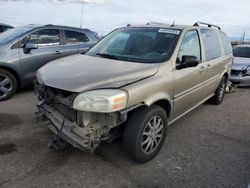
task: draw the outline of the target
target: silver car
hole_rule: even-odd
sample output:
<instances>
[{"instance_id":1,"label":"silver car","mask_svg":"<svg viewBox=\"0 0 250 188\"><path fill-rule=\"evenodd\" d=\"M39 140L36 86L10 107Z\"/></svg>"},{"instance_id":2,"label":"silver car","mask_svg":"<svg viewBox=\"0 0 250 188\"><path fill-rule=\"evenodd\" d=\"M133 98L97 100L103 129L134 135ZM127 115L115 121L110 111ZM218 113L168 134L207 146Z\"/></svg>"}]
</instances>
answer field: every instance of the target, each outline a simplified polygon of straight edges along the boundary
<instances>
[{"instance_id":1,"label":"silver car","mask_svg":"<svg viewBox=\"0 0 250 188\"><path fill-rule=\"evenodd\" d=\"M8 99L16 92L17 88L21 88L28 85L31 85L35 77L37 70L48 62L56 59L75 54L84 52L96 43L99 39L96 33L87 29L83 29L71 27L48 25L43 26L29 25L28 26L18 27L5 32L0 35L0 101Z\"/></svg>"},{"instance_id":2,"label":"silver car","mask_svg":"<svg viewBox=\"0 0 250 188\"><path fill-rule=\"evenodd\" d=\"M161 150L167 131L167 126L175 122L190 111L209 99L215 104L220 104L223 100L232 62L232 51L230 43L225 33L217 26L209 24L201 27L201 23L197 23L192 26L178 26L158 24L150 24L135 26L130 26L118 29L108 35L83 55L75 55L51 62L41 68L37 73L37 79L36 90L38 94L38 114L51 121L49 127L57 136L50 144L56 148L62 146L62 140L66 141L75 147L93 150L103 142L112 140L122 134L124 150L137 162L145 162L153 158Z\"/></svg>"},{"instance_id":3,"label":"silver car","mask_svg":"<svg viewBox=\"0 0 250 188\"><path fill-rule=\"evenodd\" d=\"M234 47L233 50L234 59L231 71L230 80L233 84L240 85L250 85L250 45L238 45Z\"/></svg>"}]
</instances>

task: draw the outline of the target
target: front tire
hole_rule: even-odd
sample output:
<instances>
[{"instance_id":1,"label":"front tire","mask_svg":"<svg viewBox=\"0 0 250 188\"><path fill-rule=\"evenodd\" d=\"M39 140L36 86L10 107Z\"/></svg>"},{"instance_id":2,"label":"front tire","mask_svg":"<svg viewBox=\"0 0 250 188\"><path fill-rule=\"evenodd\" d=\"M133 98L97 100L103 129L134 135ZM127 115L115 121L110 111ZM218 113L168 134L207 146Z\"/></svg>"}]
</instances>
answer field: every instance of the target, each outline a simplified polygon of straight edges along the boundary
<instances>
[{"instance_id":1,"label":"front tire","mask_svg":"<svg viewBox=\"0 0 250 188\"><path fill-rule=\"evenodd\" d=\"M215 95L211 98L211 102L214 104L218 105L221 104L224 98L226 90L227 84L227 79L224 75L218 87L215 92Z\"/></svg>"},{"instance_id":2,"label":"front tire","mask_svg":"<svg viewBox=\"0 0 250 188\"><path fill-rule=\"evenodd\" d=\"M123 147L127 154L135 161L140 163L144 163L154 158L161 148L164 142L166 136L167 128L167 115L165 111L160 107L156 105L152 105L151 107L141 108L133 112L129 118L126 125L123 135Z\"/></svg>"},{"instance_id":3,"label":"front tire","mask_svg":"<svg viewBox=\"0 0 250 188\"><path fill-rule=\"evenodd\" d=\"M0 69L0 101L3 101L8 99L16 92L17 88L17 81L14 75L7 71L3 69Z\"/></svg>"}]
</instances>

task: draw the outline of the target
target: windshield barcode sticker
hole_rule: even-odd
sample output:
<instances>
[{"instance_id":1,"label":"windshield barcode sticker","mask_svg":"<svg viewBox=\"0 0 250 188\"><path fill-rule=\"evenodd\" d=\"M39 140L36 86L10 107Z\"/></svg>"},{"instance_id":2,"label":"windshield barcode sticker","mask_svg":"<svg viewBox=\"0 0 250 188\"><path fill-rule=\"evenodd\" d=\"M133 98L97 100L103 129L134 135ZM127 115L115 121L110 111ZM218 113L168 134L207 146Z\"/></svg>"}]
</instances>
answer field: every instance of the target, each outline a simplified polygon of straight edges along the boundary
<instances>
[{"instance_id":1,"label":"windshield barcode sticker","mask_svg":"<svg viewBox=\"0 0 250 188\"><path fill-rule=\"evenodd\" d=\"M162 33L166 33L178 35L180 34L180 31L179 30L167 29L159 29L158 32Z\"/></svg>"}]
</instances>

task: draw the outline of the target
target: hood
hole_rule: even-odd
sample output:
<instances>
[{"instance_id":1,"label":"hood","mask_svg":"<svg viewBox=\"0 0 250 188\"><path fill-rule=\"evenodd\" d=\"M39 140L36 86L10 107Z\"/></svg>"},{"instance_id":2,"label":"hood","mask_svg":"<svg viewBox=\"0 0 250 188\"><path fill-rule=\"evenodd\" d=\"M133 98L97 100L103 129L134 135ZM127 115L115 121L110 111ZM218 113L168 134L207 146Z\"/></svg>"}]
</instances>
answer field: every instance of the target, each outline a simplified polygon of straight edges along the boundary
<instances>
[{"instance_id":1,"label":"hood","mask_svg":"<svg viewBox=\"0 0 250 188\"><path fill-rule=\"evenodd\" d=\"M6 45L0 44L0 57L3 57L6 52L5 52L7 48ZM0 61L2 60L1 58Z\"/></svg>"},{"instance_id":2,"label":"hood","mask_svg":"<svg viewBox=\"0 0 250 188\"><path fill-rule=\"evenodd\" d=\"M38 70L37 75L38 80L48 86L64 90L75 92L81 92L93 89L108 88L117 88L131 83L153 75L158 71L159 64L136 63L132 62L121 61L109 59L78 54L78 55L71 56L53 61L47 64Z\"/></svg>"},{"instance_id":3,"label":"hood","mask_svg":"<svg viewBox=\"0 0 250 188\"><path fill-rule=\"evenodd\" d=\"M0 44L0 57L4 55L2 55L3 53L3 45ZM0 59L0 61L1 61L1 60Z\"/></svg>"},{"instance_id":4,"label":"hood","mask_svg":"<svg viewBox=\"0 0 250 188\"><path fill-rule=\"evenodd\" d=\"M242 69L240 70L246 69L249 65L250 67L250 58L238 57L234 57L234 61L232 67L232 69Z\"/></svg>"}]
</instances>

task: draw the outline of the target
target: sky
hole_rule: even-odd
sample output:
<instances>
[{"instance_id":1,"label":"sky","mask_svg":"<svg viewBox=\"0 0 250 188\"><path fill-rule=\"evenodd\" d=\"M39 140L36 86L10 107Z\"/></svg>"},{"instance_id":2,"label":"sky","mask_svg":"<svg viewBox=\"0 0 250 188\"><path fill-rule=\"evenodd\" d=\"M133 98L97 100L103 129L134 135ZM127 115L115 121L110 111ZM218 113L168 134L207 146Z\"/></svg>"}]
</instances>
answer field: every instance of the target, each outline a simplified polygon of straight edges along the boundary
<instances>
[{"instance_id":1,"label":"sky","mask_svg":"<svg viewBox=\"0 0 250 188\"><path fill-rule=\"evenodd\" d=\"M99 34L104 35L118 27L126 26L128 24L143 24L152 21L166 23L172 23L174 18L176 24L192 25L197 21L202 21L220 25L225 32L232 38L240 38L245 30L247 38L250 38L250 0L239 0L237 1L227 0L145 0L92 0L96 2L94 3L83 4L83 27L88 28L99 33ZM5 23L17 26L32 24L53 24L74 26L79 27L81 24L81 11L82 7L80 1L82 0L0 0L0 23ZM91 0L86 0L90 2Z\"/></svg>"}]
</instances>

